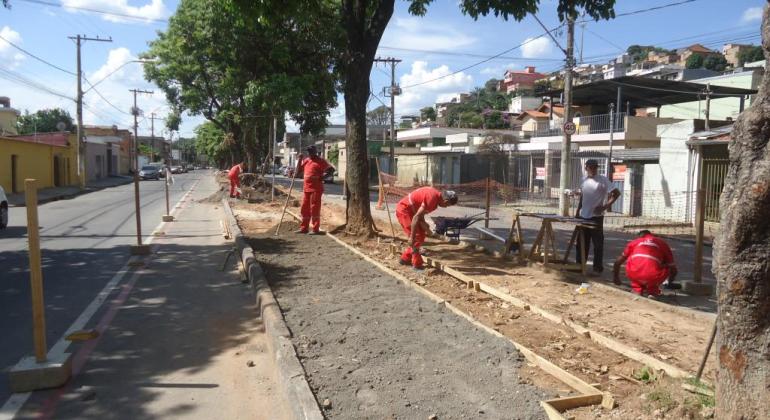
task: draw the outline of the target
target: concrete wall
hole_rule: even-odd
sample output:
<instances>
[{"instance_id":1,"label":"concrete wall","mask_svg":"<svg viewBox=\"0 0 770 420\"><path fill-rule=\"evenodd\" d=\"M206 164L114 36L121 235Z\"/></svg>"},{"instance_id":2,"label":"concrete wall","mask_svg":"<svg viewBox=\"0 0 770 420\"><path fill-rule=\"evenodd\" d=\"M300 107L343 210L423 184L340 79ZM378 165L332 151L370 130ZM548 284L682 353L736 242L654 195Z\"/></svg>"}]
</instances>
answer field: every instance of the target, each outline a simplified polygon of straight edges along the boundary
<instances>
[{"instance_id":1,"label":"concrete wall","mask_svg":"<svg viewBox=\"0 0 770 420\"><path fill-rule=\"evenodd\" d=\"M417 184L430 183L432 182L432 174L428 167L429 161L426 155L401 155L397 157L397 173L398 183L401 185L407 185L409 186Z\"/></svg>"},{"instance_id":2,"label":"concrete wall","mask_svg":"<svg viewBox=\"0 0 770 420\"><path fill-rule=\"evenodd\" d=\"M702 122L691 120L687 120L658 127L657 132L661 139L659 164L651 164L645 165L643 193L643 215L681 222L691 221L693 195L690 183L690 173L696 172L689 166L690 156L689 149L686 143L690 134L702 128Z\"/></svg>"},{"instance_id":3,"label":"concrete wall","mask_svg":"<svg viewBox=\"0 0 770 420\"><path fill-rule=\"evenodd\" d=\"M758 84L761 79L761 71L748 71L735 74L704 79L691 80L691 82L706 83L716 86L734 87L738 88L753 89L757 88ZM668 105L661 107L660 116L673 118L688 119L701 119L705 118L705 111L706 103L705 98L703 100L677 104L673 105ZM710 119L717 120L725 120L728 118L736 119L739 113L740 98L720 98L711 100L710 109ZM744 106L746 109L750 106L751 100L747 99Z\"/></svg>"},{"instance_id":4,"label":"concrete wall","mask_svg":"<svg viewBox=\"0 0 770 420\"><path fill-rule=\"evenodd\" d=\"M86 178L87 182L107 177L108 176L107 169L107 149L108 145L101 143L96 143L86 142L85 162Z\"/></svg>"},{"instance_id":5,"label":"concrete wall","mask_svg":"<svg viewBox=\"0 0 770 420\"><path fill-rule=\"evenodd\" d=\"M65 147L0 138L0 184L7 193L14 191L12 184L12 156L17 156L15 192L24 192L24 180L28 178L38 179L38 188L54 187L54 157L58 158L61 166L59 175L61 186L78 184L76 156L72 147Z\"/></svg>"}]
</instances>

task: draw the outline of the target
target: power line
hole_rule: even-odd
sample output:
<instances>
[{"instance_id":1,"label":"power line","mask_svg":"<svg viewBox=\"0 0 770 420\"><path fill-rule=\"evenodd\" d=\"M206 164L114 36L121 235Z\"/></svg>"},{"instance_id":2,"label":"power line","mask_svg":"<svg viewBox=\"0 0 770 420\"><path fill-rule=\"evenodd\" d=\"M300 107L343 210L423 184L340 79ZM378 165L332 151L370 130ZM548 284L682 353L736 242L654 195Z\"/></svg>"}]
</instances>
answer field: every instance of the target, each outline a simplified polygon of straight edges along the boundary
<instances>
[{"instance_id":1,"label":"power line","mask_svg":"<svg viewBox=\"0 0 770 420\"><path fill-rule=\"evenodd\" d=\"M102 10L84 7L65 5L58 3L49 2L41 0L16 0L18 1L42 5L67 9L71 9L85 11L104 15L124 18L147 22L164 23L168 23L168 19L146 18L117 12L113 12Z\"/></svg>"},{"instance_id":2,"label":"power line","mask_svg":"<svg viewBox=\"0 0 770 420\"><path fill-rule=\"evenodd\" d=\"M50 94L55 96L73 101L76 100L62 93L49 88L41 83L34 81L23 76L8 69L0 68L0 77L10 81L16 82L24 85L30 88Z\"/></svg>"},{"instance_id":3,"label":"power line","mask_svg":"<svg viewBox=\"0 0 770 420\"><path fill-rule=\"evenodd\" d=\"M696 0L685 0L652 7L621 13L616 14L614 18L639 14L662 9L681 5L695 2ZM594 22L593 20L583 20L575 23Z\"/></svg>"},{"instance_id":4,"label":"power line","mask_svg":"<svg viewBox=\"0 0 770 420\"><path fill-rule=\"evenodd\" d=\"M406 89L430 83L455 75L464 71L482 64L492 60L507 53L517 49L531 42L544 36L548 33L556 30L562 27L563 25L558 26L558 27L551 29L551 31L544 33L534 38L529 39L513 47L493 56L465 67L449 74L445 75L429 80L417 83L411 85L403 86L402 89Z\"/></svg>"},{"instance_id":5,"label":"power line","mask_svg":"<svg viewBox=\"0 0 770 420\"><path fill-rule=\"evenodd\" d=\"M487 55L473 53L463 52L439 51L435 50L419 49L395 47L381 46L377 48L388 50L398 51L419 53L452 56L461 56L475 58L487 58ZM560 59L537 58L511 57L502 55L497 57L495 59L521 61L545 61L549 62L558 61L563 61Z\"/></svg>"},{"instance_id":6,"label":"power line","mask_svg":"<svg viewBox=\"0 0 770 420\"><path fill-rule=\"evenodd\" d=\"M47 61L28 51L22 48L4 37L0 36L0 40L1 39L13 47L25 54L49 66L66 73L71 75L76 76L76 73L65 69Z\"/></svg>"},{"instance_id":7,"label":"power line","mask_svg":"<svg viewBox=\"0 0 770 420\"><path fill-rule=\"evenodd\" d=\"M92 90L103 100L114 109L123 114L131 116L132 114L121 109L113 104L101 94L89 80L83 76L83 78L91 87L88 91Z\"/></svg>"}]
</instances>

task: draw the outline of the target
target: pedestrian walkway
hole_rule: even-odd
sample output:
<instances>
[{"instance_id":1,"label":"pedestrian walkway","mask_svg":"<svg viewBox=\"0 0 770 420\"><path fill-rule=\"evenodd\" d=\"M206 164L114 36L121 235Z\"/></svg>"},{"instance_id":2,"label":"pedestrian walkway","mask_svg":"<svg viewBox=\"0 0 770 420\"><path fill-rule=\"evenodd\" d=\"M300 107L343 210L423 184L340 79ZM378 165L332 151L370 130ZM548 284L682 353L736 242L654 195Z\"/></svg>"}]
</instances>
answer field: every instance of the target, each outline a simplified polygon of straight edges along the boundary
<instances>
[{"instance_id":1,"label":"pedestrian walkway","mask_svg":"<svg viewBox=\"0 0 770 420\"><path fill-rule=\"evenodd\" d=\"M176 212L176 221L161 226L153 244L153 253L145 261L146 265L133 272L98 322L108 324L102 336L75 349L73 367L80 370L64 389L35 393L19 415L23 418L32 417L74 419L218 418L229 419L285 419L290 411L278 385L276 369L250 287L241 283L234 256L227 258L233 244L223 238L220 222L224 214L221 204L200 202L216 188L211 177L205 177L188 198L181 201Z\"/></svg>"},{"instance_id":2,"label":"pedestrian walkway","mask_svg":"<svg viewBox=\"0 0 770 420\"><path fill-rule=\"evenodd\" d=\"M132 182L133 178L126 176L111 176L111 177L95 180L88 183L85 189L82 189L78 186L54 187L42 189L38 190L38 203L41 204L52 201L63 199L71 198L81 194L125 184ZM10 206L25 206L25 193L21 193L9 194L6 192Z\"/></svg>"}]
</instances>

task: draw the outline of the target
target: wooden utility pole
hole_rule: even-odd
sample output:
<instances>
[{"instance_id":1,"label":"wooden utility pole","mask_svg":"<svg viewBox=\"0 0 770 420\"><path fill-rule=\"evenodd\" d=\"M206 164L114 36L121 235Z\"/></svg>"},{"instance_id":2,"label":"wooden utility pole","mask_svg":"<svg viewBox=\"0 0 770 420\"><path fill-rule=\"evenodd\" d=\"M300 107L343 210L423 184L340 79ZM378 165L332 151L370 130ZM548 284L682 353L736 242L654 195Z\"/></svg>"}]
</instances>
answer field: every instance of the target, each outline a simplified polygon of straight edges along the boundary
<instances>
[{"instance_id":1,"label":"wooden utility pole","mask_svg":"<svg viewBox=\"0 0 770 420\"><path fill-rule=\"evenodd\" d=\"M396 175L395 166L395 143L396 139L395 122L395 96L400 95L401 93L401 88L395 84L395 65L403 60L390 57L386 58L375 58L373 62L378 62L389 63L391 66L391 84L389 88L384 88L385 96L389 96L391 100L390 115L390 131L391 135L390 142L390 150L389 171L392 175Z\"/></svg>"},{"instance_id":2,"label":"wooden utility pole","mask_svg":"<svg viewBox=\"0 0 770 420\"><path fill-rule=\"evenodd\" d=\"M566 58L565 72L564 95L564 119L563 123L571 122L572 118L572 91L574 59L573 48L574 50L574 17L570 16L567 21L567 35ZM563 133L561 156L559 194L559 211L562 216L569 216L569 201L564 192L570 187L571 163L570 157L571 153L571 134L564 130Z\"/></svg>"},{"instance_id":3,"label":"wooden utility pole","mask_svg":"<svg viewBox=\"0 0 770 420\"><path fill-rule=\"evenodd\" d=\"M84 93L82 87L81 45L83 41L113 42L111 38L91 38L81 35L67 37L75 41L77 54L77 92L76 101L77 125L76 129L77 141L77 170L80 181L81 188L84 188L86 183L85 162L84 150L85 148L84 142L83 115L83 97Z\"/></svg>"},{"instance_id":4,"label":"wooden utility pole","mask_svg":"<svg viewBox=\"0 0 770 420\"><path fill-rule=\"evenodd\" d=\"M149 253L149 247L142 245L141 219L140 210L139 183L139 173L138 156L139 152L138 127L138 123L137 118L140 112L139 108L137 106L137 93L153 94L153 91L149 91L137 89L130 89L129 91L133 93L133 107L131 111L134 117L134 143L133 148L135 153L134 166L134 177L135 209L137 244L134 248L133 246L131 253L135 255L145 255Z\"/></svg>"}]
</instances>

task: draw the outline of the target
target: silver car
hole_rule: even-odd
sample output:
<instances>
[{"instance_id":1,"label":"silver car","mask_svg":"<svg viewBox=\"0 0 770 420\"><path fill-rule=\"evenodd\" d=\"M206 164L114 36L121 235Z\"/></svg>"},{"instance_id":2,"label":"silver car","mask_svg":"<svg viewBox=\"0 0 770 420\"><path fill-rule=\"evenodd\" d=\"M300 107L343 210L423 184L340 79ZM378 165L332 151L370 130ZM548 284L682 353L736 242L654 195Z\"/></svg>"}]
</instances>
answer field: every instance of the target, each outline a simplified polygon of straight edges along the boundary
<instances>
[{"instance_id":1,"label":"silver car","mask_svg":"<svg viewBox=\"0 0 770 420\"><path fill-rule=\"evenodd\" d=\"M149 165L147 166L143 166L139 172L139 177L143 180L149 179L160 180L160 172L158 167Z\"/></svg>"}]
</instances>

